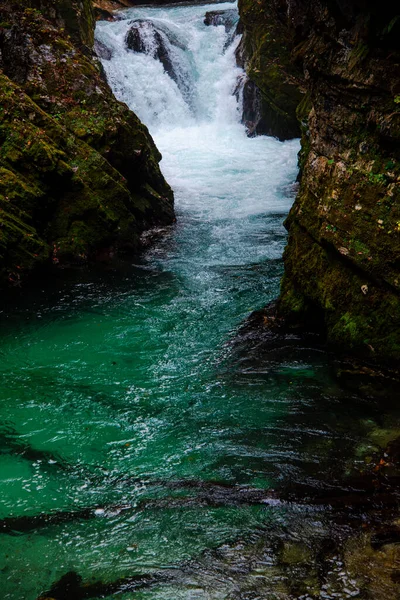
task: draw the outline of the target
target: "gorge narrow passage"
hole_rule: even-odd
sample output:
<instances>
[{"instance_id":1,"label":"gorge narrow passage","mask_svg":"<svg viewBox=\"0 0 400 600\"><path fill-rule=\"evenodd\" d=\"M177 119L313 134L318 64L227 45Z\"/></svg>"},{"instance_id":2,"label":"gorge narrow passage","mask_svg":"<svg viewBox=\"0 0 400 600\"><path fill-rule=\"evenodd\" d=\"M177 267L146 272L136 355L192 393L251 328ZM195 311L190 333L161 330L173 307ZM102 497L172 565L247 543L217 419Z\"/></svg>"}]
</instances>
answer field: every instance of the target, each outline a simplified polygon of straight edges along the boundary
<instances>
[{"instance_id":1,"label":"gorge narrow passage","mask_svg":"<svg viewBox=\"0 0 400 600\"><path fill-rule=\"evenodd\" d=\"M279 501L279 489L289 484L328 490L341 485L345 463L350 471L357 462L357 449L374 446L373 433L385 428L385 411L353 391L342 390L332 377L326 355L306 350L283 361L241 366L232 358L228 344L247 316L278 296L286 234L282 224L293 200L299 141L281 142L268 137L248 138L240 121L240 101L234 94L240 72L235 61L234 25L205 26L204 17L207 10L236 10L236 4L126 9L115 23L99 22L97 32L104 70L117 97L128 104L148 126L163 156L162 169L176 196L177 225L161 233L147 252L115 273L75 275L75 280L35 299L3 320L0 368L4 384L0 390L2 499L0 533L3 556L0 575L2 598L35 600L47 590L53 598L66 598L54 583L74 571L71 597L174 600L238 599L349 598L359 595L359 584L336 545L349 533L348 523L333 520L328 508ZM127 49L126 36L131 29L142 52ZM316 563L322 556L328 566L322 571ZM150 577L137 584L136 574ZM90 584L102 582L98 592ZM315 596L323 585L325 596Z\"/></svg>"}]
</instances>

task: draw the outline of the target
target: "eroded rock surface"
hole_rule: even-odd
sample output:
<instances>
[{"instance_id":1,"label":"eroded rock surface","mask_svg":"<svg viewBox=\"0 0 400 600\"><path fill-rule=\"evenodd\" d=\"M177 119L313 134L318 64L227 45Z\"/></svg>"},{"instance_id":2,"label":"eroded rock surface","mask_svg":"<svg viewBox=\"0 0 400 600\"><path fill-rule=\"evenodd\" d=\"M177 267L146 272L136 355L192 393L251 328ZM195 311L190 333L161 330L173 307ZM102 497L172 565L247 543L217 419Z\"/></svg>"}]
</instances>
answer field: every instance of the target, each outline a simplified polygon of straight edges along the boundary
<instances>
[{"instance_id":1,"label":"eroded rock surface","mask_svg":"<svg viewBox=\"0 0 400 600\"><path fill-rule=\"evenodd\" d=\"M160 61L165 71L169 76L177 84L186 100L190 102L193 91L192 72L192 68L188 60L184 47L177 37L173 35L166 28L165 32L161 27L155 26L152 21L144 19L137 19L131 23L131 27L126 36L126 44L127 48L135 52L147 54L153 58Z\"/></svg>"},{"instance_id":2,"label":"eroded rock surface","mask_svg":"<svg viewBox=\"0 0 400 600\"><path fill-rule=\"evenodd\" d=\"M212 26L224 26L227 31L231 30L236 24L237 20L237 11L234 9L230 9L226 10L222 10L210 11L206 13L204 21L205 25Z\"/></svg>"},{"instance_id":3,"label":"eroded rock surface","mask_svg":"<svg viewBox=\"0 0 400 600\"><path fill-rule=\"evenodd\" d=\"M239 0L239 9L243 33L243 37L237 52L237 60L239 65L245 68L249 78L244 85L244 107L243 120L251 135L256 134L270 135L283 140L295 138L301 134L296 114L297 107L302 98L302 70L291 61L292 39L287 15L270 1L256 2L249 0Z\"/></svg>"},{"instance_id":4,"label":"eroded rock surface","mask_svg":"<svg viewBox=\"0 0 400 600\"><path fill-rule=\"evenodd\" d=\"M39 264L63 265L86 262L100 254L104 255L123 248L137 249L141 232L151 226L170 223L173 218L173 196L159 169L160 156L146 128L126 106L115 99L92 56L94 18L90 2L79 3L44 0L33 0L29 2L0 2L0 91L1 99L0 122L0 283L20 284L26 273Z\"/></svg>"},{"instance_id":5,"label":"eroded rock surface","mask_svg":"<svg viewBox=\"0 0 400 600\"><path fill-rule=\"evenodd\" d=\"M311 315L319 314L329 342L337 347L373 360L398 359L400 355L400 101L400 22L393 5L368 3L287 0L264 0L255 7L243 0L240 4L250 56L249 73L256 81L263 93L279 98L270 82L269 74L297 71L299 88L306 93L296 109L302 129L302 148L300 156L301 180L300 190L286 224L289 231L289 243L285 253L285 271L279 307L280 314L293 321L307 321ZM277 44L282 34L286 40L280 51ZM260 20L255 22L256 10Z\"/></svg>"},{"instance_id":6,"label":"eroded rock surface","mask_svg":"<svg viewBox=\"0 0 400 600\"><path fill-rule=\"evenodd\" d=\"M171 59L168 52L167 41L161 32L155 26L151 21L143 20L138 20L133 23L126 37L126 44L129 49L135 52L146 53L157 59L162 63L165 70L173 79L177 79Z\"/></svg>"}]
</instances>

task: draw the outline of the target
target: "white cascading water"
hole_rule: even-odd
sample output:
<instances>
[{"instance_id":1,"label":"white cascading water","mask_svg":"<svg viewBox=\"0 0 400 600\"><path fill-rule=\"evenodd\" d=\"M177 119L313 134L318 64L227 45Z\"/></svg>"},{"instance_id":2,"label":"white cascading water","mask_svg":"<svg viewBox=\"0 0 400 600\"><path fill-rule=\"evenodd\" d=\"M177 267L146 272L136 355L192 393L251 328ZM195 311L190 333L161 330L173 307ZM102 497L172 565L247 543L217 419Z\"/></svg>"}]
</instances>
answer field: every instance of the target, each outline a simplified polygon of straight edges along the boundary
<instances>
[{"instance_id":1,"label":"white cascading water","mask_svg":"<svg viewBox=\"0 0 400 600\"><path fill-rule=\"evenodd\" d=\"M209 212L241 217L250 214L287 211L293 199L282 193L282 187L292 182L296 175L297 141L282 143L268 137L248 138L241 122L241 105L234 93L243 71L236 66L235 51L240 40L239 35L229 44L232 33L226 31L224 26L206 26L203 19L207 10L236 10L236 3L219 4L156 8L146 7L131 9L119 13L121 20L114 22L100 22L97 27L96 38L111 51L111 59L102 61L109 82L117 98L127 103L148 127L163 155L162 170L175 191L178 214L185 211L185 206L191 211ZM174 67L177 83L167 74L162 63L155 56L151 36L145 27L141 28L142 39L148 48L148 54L127 49L125 39L132 25L139 19L152 22L160 33ZM186 86L178 85L182 80L186 80Z\"/></svg>"},{"instance_id":2,"label":"white cascading water","mask_svg":"<svg viewBox=\"0 0 400 600\"><path fill-rule=\"evenodd\" d=\"M119 15L124 18L116 23L100 22L97 28L97 38L112 51L112 59L103 61L108 80L118 98L127 103L150 128L154 136L160 130L210 124L221 126L236 123L240 120L238 103L232 93L241 70L235 66L234 53L240 37L225 50L228 35L223 25L215 27L203 25L206 10L216 9L215 5L204 6L169 8L143 8L126 10ZM177 83L166 73L161 62L155 58L156 46L152 29L142 22L139 33L146 52L134 52L127 49L125 39L130 29L138 19L153 23L166 47L178 79ZM236 4L223 4L216 7L221 10L234 8ZM179 80L185 80L190 91L190 98L183 87Z\"/></svg>"},{"instance_id":3,"label":"white cascading water","mask_svg":"<svg viewBox=\"0 0 400 600\"><path fill-rule=\"evenodd\" d=\"M259 264L263 270L270 260L276 261L281 259L286 238L282 223L293 201L293 185L297 172L298 140L282 143L271 137L248 138L241 122L242 106L235 92L244 72L236 66L235 51L241 38L234 35L236 23L232 27L205 25L204 20L207 10L230 11L238 21L236 2L208 5L134 8L122 11L117 22L98 22L96 37L105 57L102 61L108 80L116 96L134 110L148 127L163 156L161 167L167 180L174 190L178 227L173 233L173 253L170 248L162 268L176 273L195 301L214 313L221 309L221 303L236 302L232 296L226 297L221 292L226 283L216 275L222 269L241 268L252 269L251 265ZM249 309L259 308L278 294L279 272L268 284L262 276L255 282L253 294L259 301L235 310L239 323ZM127 49L126 39L131 27L140 29L141 53ZM154 257L161 257L156 245L151 252ZM161 40L164 47L161 52L156 49Z\"/></svg>"}]
</instances>

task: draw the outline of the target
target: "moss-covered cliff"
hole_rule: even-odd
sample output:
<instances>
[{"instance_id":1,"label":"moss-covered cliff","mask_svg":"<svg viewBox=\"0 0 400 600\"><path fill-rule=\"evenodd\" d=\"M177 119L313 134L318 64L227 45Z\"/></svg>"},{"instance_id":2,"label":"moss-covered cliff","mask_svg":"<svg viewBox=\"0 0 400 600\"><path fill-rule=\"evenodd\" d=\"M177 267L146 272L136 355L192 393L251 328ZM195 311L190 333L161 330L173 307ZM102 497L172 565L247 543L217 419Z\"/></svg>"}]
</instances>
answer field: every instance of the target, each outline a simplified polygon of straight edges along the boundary
<instances>
[{"instance_id":1,"label":"moss-covered cliff","mask_svg":"<svg viewBox=\"0 0 400 600\"><path fill-rule=\"evenodd\" d=\"M283 140L297 137L301 134L296 114L296 109L302 98L301 82L303 73L291 59L293 41L288 22L287 12L281 10L277 2L255 2L251 0L239 0L240 17L243 28L243 37L237 54L239 64L245 67L249 78L244 90L244 120L248 127L250 133L271 135ZM274 11L270 10L273 3Z\"/></svg>"},{"instance_id":2,"label":"moss-covered cliff","mask_svg":"<svg viewBox=\"0 0 400 600\"><path fill-rule=\"evenodd\" d=\"M159 169L160 156L147 130L125 105L116 101L92 55L94 19L90 0L75 3L63 0L23 0L15 2L0 2L0 282L19 283L27 271L44 262L59 265L86 261L122 248L135 249L138 245L140 232L153 225L170 223L173 219L173 196Z\"/></svg>"},{"instance_id":3,"label":"moss-covered cliff","mask_svg":"<svg viewBox=\"0 0 400 600\"><path fill-rule=\"evenodd\" d=\"M301 85L308 93L297 109L303 132L300 162L302 174L299 193L286 223L289 233L289 241L285 254L285 271L278 311L290 321L308 323L316 318L325 329L328 341L340 348L376 360L400 358L400 36L400 15L391 3L315 0L308 2L297 0L262 0L255 4L270 23L284 23L276 29L276 39L284 34L289 45L290 63L304 74ZM258 65L260 72L257 82L266 93L272 93L268 77L263 80L277 57L270 55L263 37L272 33L268 29L249 27L247 35L255 35L252 45L267 48ZM246 0L240 1L246 27L248 8ZM284 47L282 52L283 62L288 61L288 49Z\"/></svg>"}]
</instances>

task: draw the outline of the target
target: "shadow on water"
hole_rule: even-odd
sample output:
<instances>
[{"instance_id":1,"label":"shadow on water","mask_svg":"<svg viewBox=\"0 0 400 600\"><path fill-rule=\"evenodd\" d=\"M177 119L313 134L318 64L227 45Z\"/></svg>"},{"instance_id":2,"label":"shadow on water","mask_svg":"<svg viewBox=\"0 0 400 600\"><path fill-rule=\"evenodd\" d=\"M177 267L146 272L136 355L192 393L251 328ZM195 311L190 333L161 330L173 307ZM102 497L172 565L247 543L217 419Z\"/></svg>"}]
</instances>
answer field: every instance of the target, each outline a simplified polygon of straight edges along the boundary
<instances>
[{"instance_id":1,"label":"shadow on water","mask_svg":"<svg viewBox=\"0 0 400 600\"><path fill-rule=\"evenodd\" d=\"M147 254L144 252L133 257L117 257L105 264L94 264L86 268L54 269L33 274L24 288L16 287L10 290L0 298L0 324L4 329L10 321L13 326L24 323L22 319L38 321L46 317L50 319L54 315L58 317L64 313L71 318L74 312L104 316L109 304L117 299L123 302L125 298L133 296L144 298L149 287L156 293L157 288L161 291L168 290L171 295L179 291L179 282L176 275L149 262ZM173 243L168 232L164 232L164 239L157 247L161 249L164 243L166 253L170 250Z\"/></svg>"},{"instance_id":2,"label":"shadow on water","mask_svg":"<svg viewBox=\"0 0 400 600\"><path fill-rule=\"evenodd\" d=\"M43 463L44 468L67 470L71 466L57 454L46 450L36 449L22 439L19 436L15 429L8 425L3 425L0 429L0 455L12 455L30 462L34 462Z\"/></svg>"},{"instance_id":3,"label":"shadow on water","mask_svg":"<svg viewBox=\"0 0 400 600\"><path fill-rule=\"evenodd\" d=\"M181 590L196 590L195 598L300 600L361 598L379 600L395 600L399 594L400 566L399 486L400 480L400 410L397 405L397 394L382 382L372 381L364 374L358 375L364 386L355 390L352 381L347 385L343 377L345 364L326 353L321 342L313 335L277 335L256 342L264 347L258 360L254 354L249 360L249 344L255 344L255 335L245 331L234 343L233 350L220 366L219 373L225 385L234 389L244 384L257 387L261 382L271 381L278 391L284 383L292 386L289 412L283 414L272 424L229 431L227 435L233 448L249 449L243 456L220 456L211 469L215 473L230 473L233 483L225 479L148 480L144 485L152 493L132 506L94 508L17 520L4 520L3 529L7 532L14 527L20 531L62 524L68 521L108 516L120 518L132 512L151 513L158 511L177 512L185 520L185 511L210 509L241 510L246 506L258 507L268 517L244 536L238 535L215 548L205 550L193 559L159 570L141 570L111 581L84 578L74 570L66 573L41 598L60 600L123 597L133 593L141 598L192 598ZM257 471L274 483L267 488L248 487L249 471ZM266 370L264 352L273 352L273 364ZM121 478L118 485L130 487L138 481ZM387 393L382 401L382 385Z\"/></svg>"}]
</instances>

